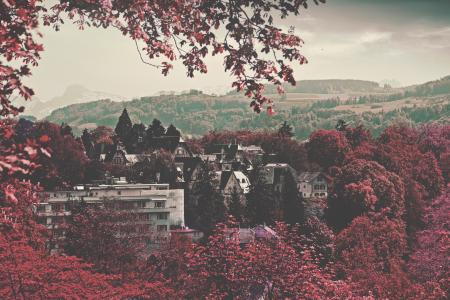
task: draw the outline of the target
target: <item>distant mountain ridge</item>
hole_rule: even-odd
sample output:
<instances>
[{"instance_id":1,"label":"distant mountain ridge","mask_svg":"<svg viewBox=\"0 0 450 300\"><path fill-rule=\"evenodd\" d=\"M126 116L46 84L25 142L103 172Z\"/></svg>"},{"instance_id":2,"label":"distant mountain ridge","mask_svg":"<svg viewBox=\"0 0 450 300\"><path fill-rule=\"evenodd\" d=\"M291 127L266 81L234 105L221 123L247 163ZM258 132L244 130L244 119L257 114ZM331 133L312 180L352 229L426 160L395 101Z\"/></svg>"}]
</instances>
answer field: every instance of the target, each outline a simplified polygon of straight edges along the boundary
<instances>
[{"instance_id":1,"label":"distant mountain ridge","mask_svg":"<svg viewBox=\"0 0 450 300\"><path fill-rule=\"evenodd\" d=\"M350 79L326 79L322 80L305 80L297 81L295 86L288 84L283 84L286 93L307 93L330 94L337 94L351 92L376 92L383 89L379 86L379 83L371 81ZM277 88L270 86L265 89L269 93L275 93Z\"/></svg>"},{"instance_id":2,"label":"distant mountain ridge","mask_svg":"<svg viewBox=\"0 0 450 300\"><path fill-rule=\"evenodd\" d=\"M113 101L124 101L127 99L119 95L98 91L93 91L81 85L69 85L66 89L63 94L44 102L35 97L30 101L25 101L22 99L17 99L14 103L18 106L25 106L25 115L31 115L38 118L42 118L48 116L52 111L69 105L90 102L102 99L109 99Z\"/></svg>"}]
</instances>

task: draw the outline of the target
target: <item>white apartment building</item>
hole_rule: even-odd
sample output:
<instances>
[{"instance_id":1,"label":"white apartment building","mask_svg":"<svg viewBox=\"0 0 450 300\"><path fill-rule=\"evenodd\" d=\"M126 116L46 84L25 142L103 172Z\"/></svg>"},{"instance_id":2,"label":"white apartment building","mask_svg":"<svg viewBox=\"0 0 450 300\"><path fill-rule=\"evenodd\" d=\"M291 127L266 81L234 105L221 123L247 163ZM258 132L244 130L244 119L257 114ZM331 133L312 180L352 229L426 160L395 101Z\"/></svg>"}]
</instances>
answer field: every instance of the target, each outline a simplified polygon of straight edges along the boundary
<instances>
[{"instance_id":1,"label":"white apartment building","mask_svg":"<svg viewBox=\"0 0 450 300\"><path fill-rule=\"evenodd\" d=\"M185 226L184 217L184 189L170 189L169 184L129 184L125 182L116 182L113 184L108 184L77 186L72 190L47 192L46 191L44 199L37 208L37 214L41 223L45 224L48 228L53 229L58 228L58 225L64 222L66 217L70 215L70 208L75 202L83 201L89 204L108 204L108 202L115 204L115 208L130 211L137 214L137 233L158 233L158 236L168 236L171 229L182 228ZM64 232L58 232L59 237L64 237Z\"/></svg>"}]
</instances>

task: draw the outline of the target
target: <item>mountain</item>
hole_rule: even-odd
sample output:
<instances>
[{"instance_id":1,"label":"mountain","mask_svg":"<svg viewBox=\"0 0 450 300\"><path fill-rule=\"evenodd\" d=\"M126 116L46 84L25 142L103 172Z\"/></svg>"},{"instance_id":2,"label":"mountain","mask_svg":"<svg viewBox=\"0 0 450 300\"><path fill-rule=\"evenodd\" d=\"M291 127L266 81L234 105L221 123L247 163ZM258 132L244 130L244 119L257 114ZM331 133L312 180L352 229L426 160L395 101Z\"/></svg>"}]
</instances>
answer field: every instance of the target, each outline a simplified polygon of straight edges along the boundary
<instances>
[{"instance_id":1,"label":"mountain","mask_svg":"<svg viewBox=\"0 0 450 300\"><path fill-rule=\"evenodd\" d=\"M104 92L90 90L82 85L72 85L67 87L63 94L44 102L34 96L32 101L25 101L22 99L16 99L16 105L21 105L25 107L25 115L31 115L38 118L42 118L49 115L52 111L69 105L89 102L96 101L100 99L109 99L113 101L122 101L126 100L124 97Z\"/></svg>"}]
</instances>

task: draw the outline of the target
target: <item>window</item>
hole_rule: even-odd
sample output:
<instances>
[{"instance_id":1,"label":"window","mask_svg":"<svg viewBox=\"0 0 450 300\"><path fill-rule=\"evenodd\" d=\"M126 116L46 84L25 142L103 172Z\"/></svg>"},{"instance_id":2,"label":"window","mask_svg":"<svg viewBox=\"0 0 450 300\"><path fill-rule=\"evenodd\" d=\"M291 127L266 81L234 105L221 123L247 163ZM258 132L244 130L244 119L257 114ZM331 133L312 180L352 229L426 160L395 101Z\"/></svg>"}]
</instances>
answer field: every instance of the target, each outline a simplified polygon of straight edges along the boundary
<instances>
[{"instance_id":1,"label":"window","mask_svg":"<svg viewBox=\"0 0 450 300\"><path fill-rule=\"evenodd\" d=\"M242 182L243 183L245 183L245 179L243 177Z\"/></svg>"},{"instance_id":2,"label":"window","mask_svg":"<svg viewBox=\"0 0 450 300\"><path fill-rule=\"evenodd\" d=\"M325 193L320 193L320 196L325 196Z\"/></svg>"},{"instance_id":3,"label":"window","mask_svg":"<svg viewBox=\"0 0 450 300\"><path fill-rule=\"evenodd\" d=\"M51 210L57 212L63 211L64 209L64 204L52 204L51 206Z\"/></svg>"},{"instance_id":4,"label":"window","mask_svg":"<svg viewBox=\"0 0 450 300\"><path fill-rule=\"evenodd\" d=\"M121 191L118 191L117 194L120 195L121 195Z\"/></svg>"},{"instance_id":5,"label":"window","mask_svg":"<svg viewBox=\"0 0 450 300\"><path fill-rule=\"evenodd\" d=\"M140 214L140 220L144 221L149 220L150 220L150 214L148 213L144 214Z\"/></svg>"},{"instance_id":6,"label":"window","mask_svg":"<svg viewBox=\"0 0 450 300\"><path fill-rule=\"evenodd\" d=\"M168 216L168 214L166 213L158 213L157 216L157 220L167 220Z\"/></svg>"},{"instance_id":7,"label":"window","mask_svg":"<svg viewBox=\"0 0 450 300\"><path fill-rule=\"evenodd\" d=\"M165 202L163 201L155 201L155 206L153 207L158 208L165 208Z\"/></svg>"},{"instance_id":8,"label":"window","mask_svg":"<svg viewBox=\"0 0 450 300\"><path fill-rule=\"evenodd\" d=\"M137 207L140 208L145 208L146 206L146 201L137 201L136 204Z\"/></svg>"},{"instance_id":9,"label":"window","mask_svg":"<svg viewBox=\"0 0 450 300\"><path fill-rule=\"evenodd\" d=\"M314 196L319 196L319 193L315 193Z\"/></svg>"},{"instance_id":10,"label":"window","mask_svg":"<svg viewBox=\"0 0 450 300\"><path fill-rule=\"evenodd\" d=\"M157 231L167 231L167 225L157 225Z\"/></svg>"}]
</instances>

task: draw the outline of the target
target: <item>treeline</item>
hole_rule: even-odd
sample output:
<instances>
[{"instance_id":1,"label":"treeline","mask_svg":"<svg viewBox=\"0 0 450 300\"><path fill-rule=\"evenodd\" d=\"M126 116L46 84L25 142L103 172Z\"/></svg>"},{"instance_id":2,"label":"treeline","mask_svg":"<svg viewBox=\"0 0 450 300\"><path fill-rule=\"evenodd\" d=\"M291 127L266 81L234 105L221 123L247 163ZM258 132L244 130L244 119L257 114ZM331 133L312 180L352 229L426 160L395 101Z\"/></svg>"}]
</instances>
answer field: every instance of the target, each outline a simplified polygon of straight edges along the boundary
<instances>
[{"instance_id":1,"label":"treeline","mask_svg":"<svg viewBox=\"0 0 450 300\"><path fill-rule=\"evenodd\" d=\"M281 109L275 108L276 112L275 116L269 116L265 113L255 114L249 109L247 103L238 101L220 101L220 99L205 95L196 95L168 96L161 96L131 101L127 106L129 116L133 123L151 124L155 118L166 124L172 124L184 135L200 136L209 131L257 129L258 130L276 130L284 120L289 120L294 129L296 139L305 139L315 130L321 128L332 129L339 118L359 123L372 130L375 136L379 135L389 125L400 121L418 124L434 121L448 122L448 111L449 103L444 96L438 99L423 99L424 106L404 106L391 111L382 111L384 103L397 100L389 98L396 96L361 96L347 101L337 98L317 101L305 107L292 107L288 109ZM100 101L84 104L74 105L57 110L47 119L58 124L63 122L71 124L75 133L79 136L84 128L91 128L96 125L114 128L123 108L123 103L105 101ZM372 103L374 108L381 108L379 112L369 111L360 113L350 110L335 110L337 106L345 104L367 104Z\"/></svg>"}]
</instances>

